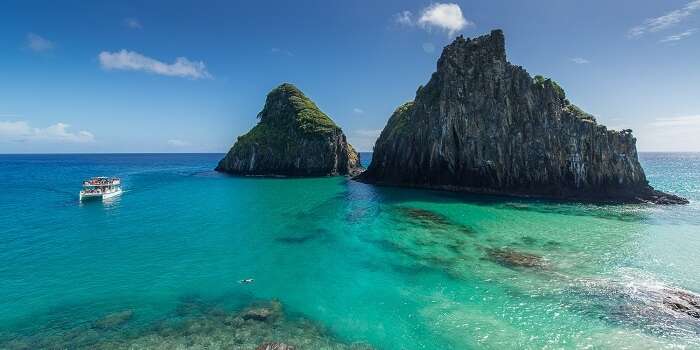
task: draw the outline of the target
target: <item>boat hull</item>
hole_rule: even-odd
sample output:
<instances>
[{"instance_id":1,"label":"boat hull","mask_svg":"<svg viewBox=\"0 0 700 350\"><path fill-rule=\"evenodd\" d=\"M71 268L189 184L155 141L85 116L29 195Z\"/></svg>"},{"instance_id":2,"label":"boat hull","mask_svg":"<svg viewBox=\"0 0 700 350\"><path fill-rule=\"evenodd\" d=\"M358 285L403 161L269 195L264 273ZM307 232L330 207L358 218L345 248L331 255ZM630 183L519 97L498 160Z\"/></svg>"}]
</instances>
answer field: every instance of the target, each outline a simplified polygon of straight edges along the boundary
<instances>
[{"instance_id":1,"label":"boat hull","mask_svg":"<svg viewBox=\"0 0 700 350\"><path fill-rule=\"evenodd\" d=\"M80 192L79 197L81 201L94 200L106 199L114 197L120 195L123 191L120 189L117 190L104 193L86 193Z\"/></svg>"}]
</instances>

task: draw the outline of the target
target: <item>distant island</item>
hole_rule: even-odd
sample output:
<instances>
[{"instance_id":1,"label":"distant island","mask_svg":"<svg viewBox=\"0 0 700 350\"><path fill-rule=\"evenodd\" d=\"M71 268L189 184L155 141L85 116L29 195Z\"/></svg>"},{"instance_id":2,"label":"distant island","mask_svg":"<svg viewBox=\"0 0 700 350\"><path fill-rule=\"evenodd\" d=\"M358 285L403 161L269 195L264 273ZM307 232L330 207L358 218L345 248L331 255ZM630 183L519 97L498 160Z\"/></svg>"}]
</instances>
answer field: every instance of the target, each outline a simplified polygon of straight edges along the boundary
<instances>
[{"instance_id":1,"label":"distant island","mask_svg":"<svg viewBox=\"0 0 700 350\"><path fill-rule=\"evenodd\" d=\"M350 175L358 174L361 168L359 155L347 141L342 129L335 124L332 119L320 110L313 101L292 84L284 83L271 91L268 95L263 109L258 115L259 123L246 134L239 137L228 153L218 164L217 171L240 175L281 176L317 176Z\"/></svg>"},{"instance_id":2,"label":"distant island","mask_svg":"<svg viewBox=\"0 0 700 350\"><path fill-rule=\"evenodd\" d=\"M401 105L392 115L376 143L371 164L358 179L367 183L481 193L593 201L634 203L687 204L687 199L652 189L637 158L636 141L630 130L615 131L597 123L593 116L583 111L568 100L563 89L554 81L540 76L531 77L526 70L507 62L504 33L495 29L490 34L468 40L461 36L445 47L429 82L417 90L415 100Z\"/></svg>"}]
</instances>

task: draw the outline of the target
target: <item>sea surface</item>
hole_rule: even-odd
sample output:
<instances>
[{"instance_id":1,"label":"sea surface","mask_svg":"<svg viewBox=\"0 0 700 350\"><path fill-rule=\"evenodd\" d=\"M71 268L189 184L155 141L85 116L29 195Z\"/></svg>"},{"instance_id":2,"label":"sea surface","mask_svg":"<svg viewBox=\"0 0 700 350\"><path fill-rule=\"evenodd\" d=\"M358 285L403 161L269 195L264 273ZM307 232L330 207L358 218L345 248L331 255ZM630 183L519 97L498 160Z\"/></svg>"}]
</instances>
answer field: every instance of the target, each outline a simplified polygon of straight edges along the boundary
<instances>
[{"instance_id":1,"label":"sea surface","mask_svg":"<svg viewBox=\"0 0 700 350\"><path fill-rule=\"evenodd\" d=\"M692 204L681 206L627 205L596 205L455 194L433 191L377 187L338 177L303 179L231 177L211 171L223 155L219 154L0 155L0 349L58 348L165 348L210 348L234 342L238 348L251 349L260 341L305 341L307 349L323 339L328 349L349 346L382 349L654 349L659 348L700 349L700 319L668 306L668 298L700 290L700 153L641 153L640 157L651 184L659 189L687 197ZM79 203L78 194L82 180L97 175L122 177L124 195L110 201ZM243 308L272 300L279 301L285 315L274 323L252 320L230 322ZM237 326L247 327L245 333L230 331ZM372 154L363 154L363 163L367 164ZM254 283L238 283L251 277Z\"/></svg>"}]
</instances>

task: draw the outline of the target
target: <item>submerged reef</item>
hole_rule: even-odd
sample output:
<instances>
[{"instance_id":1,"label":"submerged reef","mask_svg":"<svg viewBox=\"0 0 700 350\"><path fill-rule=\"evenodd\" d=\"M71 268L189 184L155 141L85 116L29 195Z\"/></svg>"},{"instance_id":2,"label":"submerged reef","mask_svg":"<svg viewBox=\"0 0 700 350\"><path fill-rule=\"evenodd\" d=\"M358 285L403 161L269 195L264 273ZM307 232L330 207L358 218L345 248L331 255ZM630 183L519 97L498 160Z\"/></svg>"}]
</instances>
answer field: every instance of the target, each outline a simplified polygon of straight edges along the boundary
<instances>
[{"instance_id":1,"label":"submerged reef","mask_svg":"<svg viewBox=\"0 0 700 350\"><path fill-rule=\"evenodd\" d=\"M438 213L420 208L406 207L400 207L396 209L408 222L417 224L426 228L436 230L456 230L465 234L472 235L475 233L471 227L453 222L446 217Z\"/></svg>"},{"instance_id":2,"label":"submerged reef","mask_svg":"<svg viewBox=\"0 0 700 350\"><path fill-rule=\"evenodd\" d=\"M367 240L388 252L395 254L397 258L384 267L413 278L420 273L442 273L456 280L480 278L487 282L497 278L511 295L521 295L524 299L537 298L555 304L589 318L650 335L681 337L691 339L700 333L700 295L693 291L663 282L657 277L632 269L621 269L608 276L580 276L568 260L580 252L562 250L561 243L548 239L539 240L529 236L522 236L513 241L498 238L490 239L488 232L480 232L470 235L464 233L465 226L440 213L429 210L401 205L386 211L397 221L392 232Z\"/></svg>"},{"instance_id":3,"label":"submerged reef","mask_svg":"<svg viewBox=\"0 0 700 350\"><path fill-rule=\"evenodd\" d=\"M29 335L0 335L0 349L15 350L46 349L96 349L101 350L126 349L203 349L288 350L314 349L367 350L372 348L364 344L347 344L337 341L320 326L306 319L288 319L283 311L282 304L276 300L256 303L238 311L228 312L214 305L207 304L196 298L186 298L172 315L156 322L139 328L131 327L132 318L138 318L136 311L128 310L108 315L87 325L59 331L52 329Z\"/></svg>"},{"instance_id":4,"label":"submerged reef","mask_svg":"<svg viewBox=\"0 0 700 350\"><path fill-rule=\"evenodd\" d=\"M547 260L540 256L535 254L517 251L509 248L498 248L496 249L490 248L486 250L488 259L504 266L514 268L546 268L548 264Z\"/></svg>"}]
</instances>

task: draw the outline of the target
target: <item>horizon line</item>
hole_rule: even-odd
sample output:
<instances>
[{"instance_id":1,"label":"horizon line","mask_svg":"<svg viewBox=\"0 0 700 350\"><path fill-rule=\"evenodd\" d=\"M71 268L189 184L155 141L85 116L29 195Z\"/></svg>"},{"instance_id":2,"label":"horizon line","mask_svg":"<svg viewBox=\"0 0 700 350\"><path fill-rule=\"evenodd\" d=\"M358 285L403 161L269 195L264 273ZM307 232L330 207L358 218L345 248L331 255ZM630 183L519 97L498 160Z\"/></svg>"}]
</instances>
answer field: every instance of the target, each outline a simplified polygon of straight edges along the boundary
<instances>
[{"instance_id":1,"label":"horizon line","mask_svg":"<svg viewBox=\"0 0 700 350\"><path fill-rule=\"evenodd\" d=\"M141 154L171 154L176 155L180 154L184 155L191 154L189 155L198 154L225 154L229 151L224 151L220 152L63 152L41 153L19 152L21 153L6 153L0 152L0 156L13 155L118 155ZM636 153L700 153L700 150L696 151L639 151ZM372 151L358 151L358 153L375 153Z\"/></svg>"}]
</instances>

